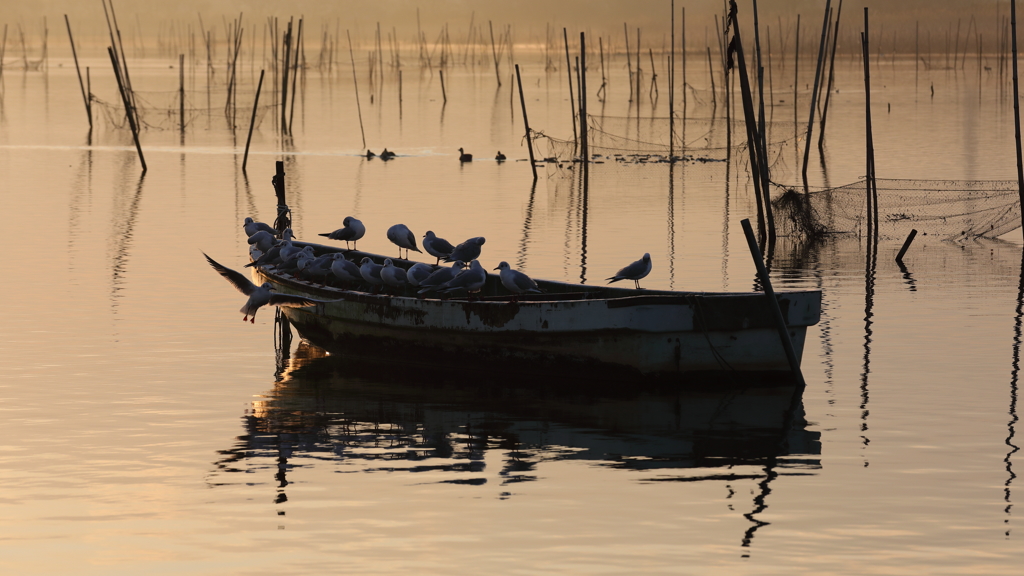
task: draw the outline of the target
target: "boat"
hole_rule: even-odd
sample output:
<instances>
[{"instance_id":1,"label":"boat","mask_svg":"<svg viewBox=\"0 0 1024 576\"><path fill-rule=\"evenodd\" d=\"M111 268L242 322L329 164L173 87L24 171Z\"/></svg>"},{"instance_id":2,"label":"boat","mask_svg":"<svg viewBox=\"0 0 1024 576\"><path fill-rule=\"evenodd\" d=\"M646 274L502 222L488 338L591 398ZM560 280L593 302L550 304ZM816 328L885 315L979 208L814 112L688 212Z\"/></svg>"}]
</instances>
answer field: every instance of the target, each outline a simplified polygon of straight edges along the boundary
<instances>
[{"instance_id":1,"label":"boat","mask_svg":"<svg viewBox=\"0 0 1024 576\"><path fill-rule=\"evenodd\" d=\"M357 286L330 286L297 277L269 266L252 269L255 283L270 282L278 292L306 296L327 302L304 308L280 308L281 313L304 339L330 352L389 362L417 363L455 370L482 367L490 374L581 379L590 381L686 384L734 382L748 386L754 379L771 383L793 376L771 309L764 293L666 291L577 284L555 281L535 280L544 293L514 296L502 286L497 274L488 274L486 284L477 295L454 297L421 297L411 286L397 293L371 293ZM821 290L776 292L798 361L802 354L807 327L820 321ZM295 245L312 246L315 253L343 252L348 259L360 262L365 256L381 264L385 256L298 241ZM416 262L392 257L394 265L407 269Z\"/></svg>"}]
</instances>

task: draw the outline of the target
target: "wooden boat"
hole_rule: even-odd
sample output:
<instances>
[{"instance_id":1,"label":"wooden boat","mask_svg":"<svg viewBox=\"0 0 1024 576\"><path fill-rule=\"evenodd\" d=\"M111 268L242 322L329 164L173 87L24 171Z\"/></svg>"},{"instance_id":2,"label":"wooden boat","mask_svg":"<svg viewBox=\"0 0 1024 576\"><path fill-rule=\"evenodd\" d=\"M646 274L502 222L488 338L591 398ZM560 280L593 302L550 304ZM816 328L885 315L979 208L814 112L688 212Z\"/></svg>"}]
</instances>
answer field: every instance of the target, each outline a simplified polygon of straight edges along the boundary
<instances>
[{"instance_id":1,"label":"wooden boat","mask_svg":"<svg viewBox=\"0 0 1024 576\"><path fill-rule=\"evenodd\" d=\"M253 270L256 283L271 282L279 292L304 295L331 302L307 308L280 309L304 339L329 351L398 362L440 365L456 370L475 365L489 370L550 377L565 377L601 380L683 383L716 382L739 378L745 386L752 375L772 382L789 376L790 368L765 294L647 290L536 280L544 293L514 298L491 273L483 290L473 297L419 297L411 286L400 293L370 293L357 286L329 286L299 278L270 266ZM819 322L822 292L811 290L776 293L798 358L802 353L807 327ZM317 254L343 251L349 259L357 262L367 256L382 264L383 256L309 243L296 243L312 246ZM408 269L414 262L392 258L393 264Z\"/></svg>"}]
</instances>

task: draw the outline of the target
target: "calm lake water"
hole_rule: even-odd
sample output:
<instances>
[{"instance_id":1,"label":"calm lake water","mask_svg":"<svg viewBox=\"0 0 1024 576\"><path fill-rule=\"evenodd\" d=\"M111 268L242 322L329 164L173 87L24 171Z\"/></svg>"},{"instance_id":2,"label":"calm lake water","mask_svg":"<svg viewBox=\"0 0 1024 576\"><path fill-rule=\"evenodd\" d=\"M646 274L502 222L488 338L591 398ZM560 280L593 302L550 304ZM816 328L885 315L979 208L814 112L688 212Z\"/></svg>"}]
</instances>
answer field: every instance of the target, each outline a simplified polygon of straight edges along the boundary
<instances>
[{"instance_id":1,"label":"calm lake water","mask_svg":"<svg viewBox=\"0 0 1024 576\"><path fill-rule=\"evenodd\" d=\"M755 208L743 154L724 162L642 165L594 164L586 207L567 169L545 168L532 188L519 108L507 78L497 90L493 70L456 67L446 74L446 106L437 75L405 68L401 109L392 72L370 103L364 67L359 78L367 147L398 152L393 162L365 161L349 68L328 76L309 70L295 110L294 137L284 142L274 128L274 112L262 113L245 174L240 171L256 71L246 63L235 132L226 126L222 83L209 96L214 114L195 113L208 105L202 68L187 75L189 125L182 142L171 105L179 79L169 60L152 56L133 65L133 83L150 105L142 141L149 169L143 178L129 131L115 128L100 107L90 136L71 58L51 59L49 72L6 70L0 130L9 307L0 328L0 572L9 573L133 574L494 573L1018 574L1023 561L1017 398L1022 305L1020 229L1001 238L952 242L919 235L900 270L892 260L901 242L883 240L871 272L863 239L846 235L812 246L781 238L772 266L777 287L823 290L822 322L809 330L802 366L808 384L796 422L786 422L789 390L694 391L581 389L460 371L457 358L438 358L439 373L330 357L298 340L276 349L273 311L261 311L254 326L238 322L242 297L209 268L199 251L240 270L247 258L242 219L274 220L273 161L285 160L289 201L300 240L338 228L346 215L359 216L369 229L360 248L390 254L384 231L395 222L453 239L485 235L484 264L506 260L536 277L597 283L648 251L655 264L647 288L751 291L755 273L739 225ZM915 88L912 59L873 68L874 133L880 178L1015 179L1012 98L999 90L995 72L923 72ZM823 165L813 150L809 180L816 185L854 183L864 172L863 87L860 62L840 57ZM521 58L531 127L560 138L572 137L564 69L546 75L539 57ZM596 111L612 127L635 112L617 59L605 104ZM809 89L795 114L790 95L775 95L774 131L806 124ZM797 184L803 140L781 147L772 179ZM90 52L93 91L103 102L117 101L109 64ZM705 62L694 58L689 67L696 93L707 95ZM699 134L712 107L691 102L692 134ZM656 110L644 99L640 116L668 116L665 84ZM460 146L478 157L468 165L456 161ZM490 160L499 149L511 158L502 165Z\"/></svg>"}]
</instances>

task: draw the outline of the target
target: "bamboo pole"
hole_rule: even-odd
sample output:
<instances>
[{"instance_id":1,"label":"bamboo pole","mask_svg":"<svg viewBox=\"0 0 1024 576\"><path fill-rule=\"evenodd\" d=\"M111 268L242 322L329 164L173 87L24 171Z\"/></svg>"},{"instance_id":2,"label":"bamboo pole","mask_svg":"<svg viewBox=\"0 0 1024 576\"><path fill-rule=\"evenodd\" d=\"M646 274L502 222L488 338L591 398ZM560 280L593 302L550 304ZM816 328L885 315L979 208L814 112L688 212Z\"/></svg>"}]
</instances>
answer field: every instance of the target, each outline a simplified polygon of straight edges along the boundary
<instances>
[{"instance_id":1,"label":"bamboo pole","mask_svg":"<svg viewBox=\"0 0 1024 576\"><path fill-rule=\"evenodd\" d=\"M108 47L108 54L111 60L123 104L126 110L126 114L143 170L143 175L147 170L147 168L138 135L138 131L132 111L121 76L121 72L118 66L117 58L113 47Z\"/></svg>"},{"instance_id":2,"label":"bamboo pole","mask_svg":"<svg viewBox=\"0 0 1024 576\"><path fill-rule=\"evenodd\" d=\"M587 132L586 79L586 51L585 34L581 30L580 35L580 63L579 67L580 83L580 134L583 152L582 157L585 173L588 169L589 161L589 150Z\"/></svg>"},{"instance_id":3,"label":"bamboo pole","mask_svg":"<svg viewBox=\"0 0 1024 576\"><path fill-rule=\"evenodd\" d=\"M756 242L749 219L743 219L741 223L751 255L754 261L769 307L774 318L781 342L795 380L799 388L804 388L805 384L799 361L792 343L787 325L774 291L760 251Z\"/></svg>"},{"instance_id":4,"label":"bamboo pole","mask_svg":"<svg viewBox=\"0 0 1024 576\"><path fill-rule=\"evenodd\" d=\"M443 98L443 103L446 104L447 102L446 91L444 81L444 73L443 69L439 69L439 75Z\"/></svg>"},{"instance_id":5,"label":"bamboo pole","mask_svg":"<svg viewBox=\"0 0 1024 576\"><path fill-rule=\"evenodd\" d=\"M362 138L362 149L366 148L365 134L361 112L361 108L359 100L359 96L355 65L350 34L348 30L346 30L348 40L354 85L356 98L357 108Z\"/></svg>"},{"instance_id":6,"label":"bamboo pole","mask_svg":"<svg viewBox=\"0 0 1024 576\"><path fill-rule=\"evenodd\" d=\"M834 66L837 47L839 25L841 16L842 0L840 0L836 13L836 18L834 26L833 43L830 56L829 75L829 80L826 89L824 102L820 121L818 145L819 152L823 154L823 143L828 109L830 100L830 96L834 83Z\"/></svg>"},{"instance_id":7,"label":"bamboo pole","mask_svg":"<svg viewBox=\"0 0 1024 576\"><path fill-rule=\"evenodd\" d=\"M532 142L531 134L529 126L526 107L519 66L516 63L515 68L524 123L526 141L527 141L529 156L534 182L537 180L537 172Z\"/></svg>"},{"instance_id":8,"label":"bamboo pole","mask_svg":"<svg viewBox=\"0 0 1024 576\"><path fill-rule=\"evenodd\" d=\"M675 1L671 0L670 4L671 22L671 30L669 64L668 80L669 102L669 118L670 138L669 161L672 162L674 154L674 81L673 77L674 69L675 45Z\"/></svg>"},{"instance_id":9,"label":"bamboo pole","mask_svg":"<svg viewBox=\"0 0 1024 576\"><path fill-rule=\"evenodd\" d=\"M83 99L89 122L90 130L91 130L93 126L90 103L86 94L80 69L75 46L68 18L66 14L64 16L67 27L75 64L79 83Z\"/></svg>"},{"instance_id":10,"label":"bamboo pole","mask_svg":"<svg viewBox=\"0 0 1024 576\"><path fill-rule=\"evenodd\" d=\"M288 86L290 62L291 58L292 20L290 19L283 39L284 47L283 45L284 52L282 62L282 71L281 76L282 80L281 89L281 110L280 123L282 135L288 135L288 130L287 117ZM354 61L353 63L353 73L354 71Z\"/></svg>"},{"instance_id":11,"label":"bamboo pole","mask_svg":"<svg viewBox=\"0 0 1024 576\"><path fill-rule=\"evenodd\" d=\"M1018 81L1018 59L1015 0L1011 0L1011 27L1012 49L1012 64L1015 136L1017 168L1020 204L1022 207L1022 219L1024 219L1024 162L1022 162L1022 150L1020 120L1019 88ZM1021 229L1024 230L1024 224Z\"/></svg>"},{"instance_id":12,"label":"bamboo pole","mask_svg":"<svg viewBox=\"0 0 1024 576\"><path fill-rule=\"evenodd\" d=\"M805 141L805 147L802 168L802 175L806 189L807 181L807 170L816 105L817 96L818 92L826 43L826 34L829 28L830 10L831 0L826 0L825 13L823 19L814 84L811 94L811 100L808 124Z\"/></svg>"},{"instance_id":13,"label":"bamboo pole","mask_svg":"<svg viewBox=\"0 0 1024 576\"><path fill-rule=\"evenodd\" d=\"M574 148L578 145L579 139L577 128L577 118L575 104L575 97L573 92L572 69L569 53L569 47L567 37L567 29L563 27L563 35L566 60L567 78L568 76L569 85L570 103L571 107L574 142Z\"/></svg>"},{"instance_id":14,"label":"bamboo pole","mask_svg":"<svg viewBox=\"0 0 1024 576\"><path fill-rule=\"evenodd\" d=\"M185 99L184 82L184 54L179 54L179 101L180 123L180 130L184 135L185 125L184 100Z\"/></svg>"},{"instance_id":15,"label":"bamboo pole","mask_svg":"<svg viewBox=\"0 0 1024 576\"><path fill-rule=\"evenodd\" d=\"M729 46L730 52L734 51L739 70L741 93L746 130L748 139L748 147L750 166L752 172L757 208L759 235L761 239L765 238L767 230L765 220L763 196L760 174L762 160L759 156L759 150L757 130L757 123L755 117L749 78L747 73L738 20L736 13L735 0L730 0L729 18L732 26L734 42L730 41Z\"/></svg>"},{"instance_id":16,"label":"bamboo pole","mask_svg":"<svg viewBox=\"0 0 1024 576\"><path fill-rule=\"evenodd\" d=\"M258 108L258 103L265 72L262 68L255 96L245 150L243 158L242 171L246 173L247 160L253 131Z\"/></svg>"},{"instance_id":17,"label":"bamboo pole","mask_svg":"<svg viewBox=\"0 0 1024 576\"><path fill-rule=\"evenodd\" d=\"M624 21L624 27L625 49L627 57L627 67L629 79L630 94L628 102L632 102L634 97L633 88L633 74L631 56L628 37L628 28L626 23ZM567 60L568 62L568 55Z\"/></svg>"},{"instance_id":18,"label":"bamboo pole","mask_svg":"<svg viewBox=\"0 0 1024 576\"><path fill-rule=\"evenodd\" d=\"M288 123L288 131L291 135L294 116L295 102L297 99L297 81L299 74L300 52L300 48L303 36L303 17L298 20L298 32L294 52L295 57L294 61L294 65L292 73L291 99Z\"/></svg>"},{"instance_id":19,"label":"bamboo pole","mask_svg":"<svg viewBox=\"0 0 1024 576\"><path fill-rule=\"evenodd\" d=\"M499 70L499 62L496 50L495 42L493 32L493 25L491 21L488 21L490 32L491 44L495 70L496 77L499 89L501 86L501 80Z\"/></svg>"}]
</instances>

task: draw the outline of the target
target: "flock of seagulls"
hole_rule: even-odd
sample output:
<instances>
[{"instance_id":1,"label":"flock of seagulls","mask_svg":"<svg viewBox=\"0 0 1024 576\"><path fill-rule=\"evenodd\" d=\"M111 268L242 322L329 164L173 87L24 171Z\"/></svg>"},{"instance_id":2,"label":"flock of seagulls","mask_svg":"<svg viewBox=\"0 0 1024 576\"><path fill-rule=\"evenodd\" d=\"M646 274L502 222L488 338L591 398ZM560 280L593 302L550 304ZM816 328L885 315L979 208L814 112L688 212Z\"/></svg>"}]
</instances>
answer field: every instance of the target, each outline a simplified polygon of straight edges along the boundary
<instances>
[{"instance_id":1,"label":"flock of seagulls","mask_svg":"<svg viewBox=\"0 0 1024 576\"><path fill-rule=\"evenodd\" d=\"M398 266L389 258L378 264L369 257L363 257L358 264L347 259L345 252L334 252L317 256L312 246L296 245L291 228L283 231L279 240L276 236L276 229L247 217L242 226L249 239L251 261L245 267L259 267L273 265L278 272L321 283L367 284L375 291L390 289L402 290L409 286L420 295L432 293L447 295L464 292L470 295L479 293L486 284L487 273L479 259L486 238L474 237L455 245L428 230L423 237L423 246L427 253L437 259L435 265L415 263L407 269ZM217 262L204 253L209 264L232 285L249 298L240 311L253 324L258 308L267 305L286 307L305 307L330 301L277 293L270 282L257 286L240 273ZM543 292L532 278L503 261L496 268L501 284L516 298L524 294L535 294ZM354 250L356 242L366 234L366 228L360 220L348 215L343 221L343 228L319 235L335 241L344 241L348 250ZM622 280L633 280L638 290L640 281L652 271L651 255L645 253L642 258L624 267L607 280L612 283ZM407 260L409 251L423 252L417 246L416 237L405 224L395 224L386 231L387 238L399 248L399 260L404 248ZM441 266L442 260L451 266Z\"/></svg>"}]
</instances>

